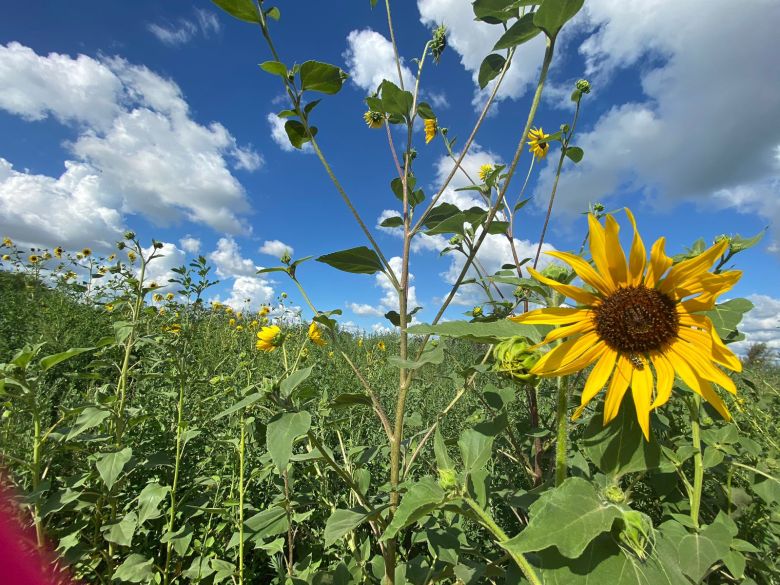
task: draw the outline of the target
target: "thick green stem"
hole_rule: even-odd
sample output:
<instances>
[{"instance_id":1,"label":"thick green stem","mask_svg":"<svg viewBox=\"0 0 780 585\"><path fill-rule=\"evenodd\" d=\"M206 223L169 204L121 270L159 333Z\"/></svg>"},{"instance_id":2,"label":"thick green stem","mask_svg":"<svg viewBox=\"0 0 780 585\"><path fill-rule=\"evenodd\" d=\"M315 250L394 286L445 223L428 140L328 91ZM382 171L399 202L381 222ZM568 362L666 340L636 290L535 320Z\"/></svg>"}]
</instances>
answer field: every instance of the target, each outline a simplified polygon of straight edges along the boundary
<instances>
[{"instance_id":1,"label":"thick green stem","mask_svg":"<svg viewBox=\"0 0 780 585\"><path fill-rule=\"evenodd\" d=\"M33 505L33 513L37 544L40 549L44 546L44 535L43 531L40 507L38 499L41 495L37 493L40 484L41 474L40 470L41 460L41 449L42 445L41 434L41 424L40 415L36 406L33 414L34 430L33 445L32 478L32 490L36 495L36 501Z\"/></svg>"},{"instance_id":2,"label":"thick green stem","mask_svg":"<svg viewBox=\"0 0 780 585\"><path fill-rule=\"evenodd\" d=\"M171 501L170 504L168 524L168 532L172 534L175 530L175 522L177 502L177 490L183 450L182 447L184 427L183 421L184 399L184 382L180 379L177 409L176 438L174 473L170 496ZM170 578L169 569L172 556L172 541L168 541L166 548L166 557L164 571L164 584L170 583Z\"/></svg>"},{"instance_id":3,"label":"thick green stem","mask_svg":"<svg viewBox=\"0 0 780 585\"><path fill-rule=\"evenodd\" d=\"M568 404L568 387L565 377L559 377L557 381L557 401L556 422L557 428L556 447L555 470L555 484L557 488L566 478L567 474L568 427L567 429L568 418L567 416Z\"/></svg>"},{"instance_id":4,"label":"thick green stem","mask_svg":"<svg viewBox=\"0 0 780 585\"><path fill-rule=\"evenodd\" d=\"M491 517L489 513L485 510L473 499L467 497L463 499L475 514L478 520L496 539L500 543L510 540L506 534ZM538 576L534 568L521 553L517 553L507 550L510 556L516 563L524 575L531 585L543 585L542 579Z\"/></svg>"},{"instance_id":5,"label":"thick green stem","mask_svg":"<svg viewBox=\"0 0 780 585\"><path fill-rule=\"evenodd\" d=\"M245 450L246 434L244 417L242 412L241 423L241 430L239 446L239 553L238 551L239 578L238 585L243 585L244 579L244 507L245 487L244 483L245 467Z\"/></svg>"},{"instance_id":6,"label":"thick green stem","mask_svg":"<svg viewBox=\"0 0 780 585\"><path fill-rule=\"evenodd\" d=\"M690 499L691 515L692 522L697 529L699 526L699 515L703 483L703 479L704 471L700 432L700 414L701 398L697 395L693 395L689 402L691 417L692 443L694 450L694 475L693 488Z\"/></svg>"}]
</instances>

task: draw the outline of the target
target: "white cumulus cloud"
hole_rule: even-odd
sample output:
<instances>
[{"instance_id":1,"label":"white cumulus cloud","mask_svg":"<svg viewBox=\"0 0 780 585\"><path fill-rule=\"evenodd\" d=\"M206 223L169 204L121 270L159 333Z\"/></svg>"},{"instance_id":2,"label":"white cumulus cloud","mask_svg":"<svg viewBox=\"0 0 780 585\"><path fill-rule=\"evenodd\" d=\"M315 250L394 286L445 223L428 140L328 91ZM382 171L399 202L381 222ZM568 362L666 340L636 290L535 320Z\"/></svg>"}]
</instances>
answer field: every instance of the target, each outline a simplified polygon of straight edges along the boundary
<instances>
[{"instance_id":1,"label":"white cumulus cloud","mask_svg":"<svg viewBox=\"0 0 780 585\"><path fill-rule=\"evenodd\" d=\"M254 276L259 268L251 259L243 258L241 255L240 249L236 241L230 237L223 237L218 240L216 249L209 254L209 259L214 263L217 275L224 277L229 277Z\"/></svg>"},{"instance_id":2,"label":"white cumulus cloud","mask_svg":"<svg viewBox=\"0 0 780 585\"><path fill-rule=\"evenodd\" d=\"M367 92L374 92L385 78L399 86L398 71L391 42L381 34L370 29L351 31L347 38L348 47L344 54L351 81L356 85ZM414 78L410 70L404 65L402 60L402 72L404 87L411 90L414 84Z\"/></svg>"},{"instance_id":3,"label":"white cumulus cloud","mask_svg":"<svg viewBox=\"0 0 780 585\"><path fill-rule=\"evenodd\" d=\"M201 247L201 243L200 239L194 237L187 235L181 238L179 242L182 249L190 253L195 254L199 253Z\"/></svg>"},{"instance_id":4,"label":"white cumulus cloud","mask_svg":"<svg viewBox=\"0 0 780 585\"><path fill-rule=\"evenodd\" d=\"M268 240L260 247L259 252L278 258L280 258L286 253L293 257L294 251L293 247L279 240Z\"/></svg>"}]
</instances>

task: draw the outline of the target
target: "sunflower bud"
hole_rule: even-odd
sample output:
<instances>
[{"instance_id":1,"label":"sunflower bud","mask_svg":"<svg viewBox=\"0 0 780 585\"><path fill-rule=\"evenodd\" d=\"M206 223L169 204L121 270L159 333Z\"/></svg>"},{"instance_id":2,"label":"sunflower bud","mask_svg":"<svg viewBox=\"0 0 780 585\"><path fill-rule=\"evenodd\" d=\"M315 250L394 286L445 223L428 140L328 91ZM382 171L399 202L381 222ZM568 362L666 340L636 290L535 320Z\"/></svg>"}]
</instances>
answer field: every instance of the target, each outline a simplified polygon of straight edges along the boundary
<instances>
[{"instance_id":1,"label":"sunflower bud","mask_svg":"<svg viewBox=\"0 0 780 585\"><path fill-rule=\"evenodd\" d=\"M473 307L472 312L471 312L473 317L477 317L482 316L483 312L483 310L481 306L477 306Z\"/></svg>"},{"instance_id":2,"label":"sunflower bud","mask_svg":"<svg viewBox=\"0 0 780 585\"><path fill-rule=\"evenodd\" d=\"M462 243L463 239L463 237L457 234L452 236L449 240L449 244L453 246L458 246Z\"/></svg>"},{"instance_id":3,"label":"sunflower bud","mask_svg":"<svg viewBox=\"0 0 780 585\"><path fill-rule=\"evenodd\" d=\"M529 372L540 358L542 354L538 351L533 349L533 344L526 338L519 336L515 336L504 341L496 345L493 350L494 366L494 370L512 378L525 381L533 381L536 377Z\"/></svg>"},{"instance_id":4,"label":"sunflower bud","mask_svg":"<svg viewBox=\"0 0 780 585\"><path fill-rule=\"evenodd\" d=\"M155 240L153 242L153 247L156 249L162 249L163 247L163 243Z\"/></svg>"},{"instance_id":5,"label":"sunflower bud","mask_svg":"<svg viewBox=\"0 0 780 585\"><path fill-rule=\"evenodd\" d=\"M607 501L613 504L620 504L626 501L626 495L624 491L617 485L612 484L603 490L602 494Z\"/></svg>"},{"instance_id":6,"label":"sunflower bud","mask_svg":"<svg viewBox=\"0 0 780 585\"><path fill-rule=\"evenodd\" d=\"M454 490L458 488L458 479L457 474L454 469L450 468L446 469L438 468L439 480L439 485L445 490Z\"/></svg>"},{"instance_id":7,"label":"sunflower bud","mask_svg":"<svg viewBox=\"0 0 780 585\"><path fill-rule=\"evenodd\" d=\"M447 44L446 33L446 26L441 25L434 30L432 39L430 43L430 46L435 63L438 63L443 52L446 48Z\"/></svg>"},{"instance_id":8,"label":"sunflower bud","mask_svg":"<svg viewBox=\"0 0 780 585\"><path fill-rule=\"evenodd\" d=\"M560 283L567 283L570 273L567 269L560 265L554 264L550 264L541 271L541 274L546 277Z\"/></svg>"},{"instance_id":9,"label":"sunflower bud","mask_svg":"<svg viewBox=\"0 0 780 585\"><path fill-rule=\"evenodd\" d=\"M136 236L136 234L132 231L126 231L124 234L124 238L127 240L133 240Z\"/></svg>"},{"instance_id":10,"label":"sunflower bud","mask_svg":"<svg viewBox=\"0 0 780 585\"><path fill-rule=\"evenodd\" d=\"M580 91L581 93L585 94L589 94L591 90L590 84L587 80L583 79L579 79L576 83L576 89Z\"/></svg>"},{"instance_id":11,"label":"sunflower bud","mask_svg":"<svg viewBox=\"0 0 780 585\"><path fill-rule=\"evenodd\" d=\"M285 250L285 251L280 258L280 260L283 264L287 265L291 262L291 258L290 254L288 250Z\"/></svg>"}]
</instances>

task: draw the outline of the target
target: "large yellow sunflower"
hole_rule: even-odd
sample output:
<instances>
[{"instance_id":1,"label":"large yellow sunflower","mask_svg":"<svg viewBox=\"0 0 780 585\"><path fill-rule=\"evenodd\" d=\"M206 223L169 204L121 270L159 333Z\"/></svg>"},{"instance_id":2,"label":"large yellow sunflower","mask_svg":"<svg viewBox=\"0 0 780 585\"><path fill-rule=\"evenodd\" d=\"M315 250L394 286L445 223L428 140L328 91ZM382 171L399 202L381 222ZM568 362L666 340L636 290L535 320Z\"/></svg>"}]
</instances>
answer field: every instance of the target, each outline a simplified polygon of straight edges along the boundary
<instances>
[{"instance_id":1,"label":"large yellow sunflower","mask_svg":"<svg viewBox=\"0 0 780 585\"><path fill-rule=\"evenodd\" d=\"M626 209L634 234L628 262L620 245L618 222L607 214L605 228L592 214L588 216L590 249L595 268L578 256L563 252L547 253L569 264L589 289L554 281L529 268L531 276L581 304L578 308L550 308L536 310L511 319L527 324L545 324L561 326L548 333L542 344L568 338L545 354L532 369L530 373L544 377L568 375L595 364L585 384L575 418L579 417L589 401L607 385L604 409L604 425L616 416L626 391L630 386L640 426L649 440L649 413L669 400L676 375L728 420L731 415L713 387L715 383L735 395L736 385L717 365L741 372L741 362L722 342L709 318L700 312L712 309L718 296L729 290L741 276L740 270L715 274L708 271L725 250L728 242L720 241L699 255L676 264L665 253L665 238L659 238L652 246L649 262L632 213Z\"/></svg>"}]
</instances>

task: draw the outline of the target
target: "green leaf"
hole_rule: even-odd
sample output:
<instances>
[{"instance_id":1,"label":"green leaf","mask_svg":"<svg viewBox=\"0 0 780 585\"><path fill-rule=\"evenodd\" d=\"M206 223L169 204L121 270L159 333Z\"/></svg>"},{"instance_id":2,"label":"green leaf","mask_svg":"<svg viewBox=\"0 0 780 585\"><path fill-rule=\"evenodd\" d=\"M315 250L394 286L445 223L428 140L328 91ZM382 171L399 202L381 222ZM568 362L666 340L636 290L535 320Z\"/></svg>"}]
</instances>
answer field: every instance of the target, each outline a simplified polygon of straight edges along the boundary
<instances>
[{"instance_id":1,"label":"green leaf","mask_svg":"<svg viewBox=\"0 0 780 585\"><path fill-rule=\"evenodd\" d=\"M403 226L403 219L398 216L391 216L382 221L380 224L381 227L395 228L398 227Z\"/></svg>"},{"instance_id":2,"label":"green leaf","mask_svg":"<svg viewBox=\"0 0 780 585\"><path fill-rule=\"evenodd\" d=\"M651 434L651 442L645 440L637 418L633 399L625 398L615 419L604 428L603 423L603 409L599 408L588 424L582 439L583 449L588 458L604 473L611 476L621 476L627 473L651 470L659 466L661 453L659 444Z\"/></svg>"},{"instance_id":3,"label":"green leaf","mask_svg":"<svg viewBox=\"0 0 780 585\"><path fill-rule=\"evenodd\" d=\"M744 334L738 331L737 327L744 315L754 307L753 303L746 299L742 298L736 298L720 304L716 305L713 310L703 313L710 318L718 334L725 343L728 343L744 339Z\"/></svg>"},{"instance_id":4,"label":"green leaf","mask_svg":"<svg viewBox=\"0 0 780 585\"><path fill-rule=\"evenodd\" d=\"M287 68L283 63L276 61L267 61L259 65L261 69L271 74L277 75L286 78L288 73Z\"/></svg>"},{"instance_id":5,"label":"green leaf","mask_svg":"<svg viewBox=\"0 0 780 585\"><path fill-rule=\"evenodd\" d=\"M372 250L364 246L361 246L321 256L315 260L328 264L335 268L346 272L362 274L372 274L383 271L383 266L377 254Z\"/></svg>"},{"instance_id":6,"label":"green leaf","mask_svg":"<svg viewBox=\"0 0 780 585\"><path fill-rule=\"evenodd\" d=\"M431 228L435 226L439 223L461 212L461 210L455 205L448 203L443 203L433 208L427 215L425 218L424 224L426 228Z\"/></svg>"},{"instance_id":7,"label":"green leaf","mask_svg":"<svg viewBox=\"0 0 780 585\"><path fill-rule=\"evenodd\" d=\"M491 24L500 24L518 16L517 6L527 4L529 2L517 2L517 0L476 0L472 3L476 21L479 20ZM535 4L542 0L538 0Z\"/></svg>"},{"instance_id":8,"label":"green leaf","mask_svg":"<svg viewBox=\"0 0 780 585\"><path fill-rule=\"evenodd\" d=\"M116 452L102 454L96 463L96 467L102 479L110 491L121 473L132 457L132 449L128 447Z\"/></svg>"},{"instance_id":9,"label":"green leaf","mask_svg":"<svg viewBox=\"0 0 780 585\"><path fill-rule=\"evenodd\" d=\"M508 49L529 41L541 32L540 28L536 25L534 19L535 13L528 13L519 19L501 36L492 49L493 51Z\"/></svg>"},{"instance_id":10,"label":"green leaf","mask_svg":"<svg viewBox=\"0 0 780 585\"><path fill-rule=\"evenodd\" d=\"M113 578L121 581L133 583L138 583L150 581L154 575L153 566L153 559L149 559L137 553L132 553L126 558L122 564L117 567L113 574Z\"/></svg>"},{"instance_id":11,"label":"green leaf","mask_svg":"<svg viewBox=\"0 0 780 585\"><path fill-rule=\"evenodd\" d=\"M86 348L72 348L64 352L50 355L43 358L39 361L41 368L45 371L47 371L58 364L75 356L95 349L91 347Z\"/></svg>"},{"instance_id":12,"label":"green leaf","mask_svg":"<svg viewBox=\"0 0 780 585\"><path fill-rule=\"evenodd\" d=\"M247 519L244 523L247 530L251 535L252 540L257 541L263 540L270 536L281 534L288 530L288 523L286 510L278 506L273 506Z\"/></svg>"},{"instance_id":13,"label":"green leaf","mask_svg":"<svg viewBox=\"0 0 780 585\"><path fill-rule=\"evenodd\" d=\"M330 404L331 408L339 409L352 407L357 405L364 406L372 406L372 402L369 396L361 393L342 393L335 397Z\"/></svg>"},{"instance_id":14,"label":"green leaf","mask_svg":"<svg viewBox=\"0 0 780 585\"><path fill-rule=\"evenodd\" d=\"M162 514L159 509L159 504L163 501L170 490L169 486L162 486L157 482L151 482L146 485L140 493L138 497L138 524L140 525L149 520L159 518Z\"/></svg>"},{"instance_id":15,"label":"green leaf","mask_svg":"<svg viewBox=\"0 0 780 585\"><path fill-rule=\"evenodd\" d=\"M138 525L138 518L135 512L130 512L123 517L119 522L101 527L101 531L105 540L123 546L130 546L134 535Z\"/></svg>"},{"instance_id":16,"label":"green leaf","mask_svg":"<svg viewBox=\"0 0 780 585\"><path fill-rule=\"evenodd\" d=\"M341 538L351 532L369 517L369 514L362 510L340 509L336 509L330 515L326 523L324 531L324 546L328 547L336 542Z\"/></svg>"},{"instance_id":17,"label":"green leaf","mask_svg":"<svg viewBox=\"0 0 780 585\"><path fill-rule=\"evenodd\" d=\"M554 39L564 24L576 14L582 7L584 0L545 0L534 14L534 24L545 32L549 38Z\"/></svg>"},{"instance_id":18,"label":"green leaf","mask_svg":"<svg viewBox=\"0 0 780 585\"><path fill-rule=\"evenodd\" d=\"M427 515L440 506L447 499L444 491L432 477L425 477L413 484L403 496L400 504L391 522L387 527L380 540L385 541L397 535L399 531Z\"/></svg>"},{"instance_id":19,"label":"green leaf","mask_svg":"<svg viewBox=\"0 0 780 585\"><path fill-rule=\"evenodd\" d=\"M311 136L307 133L306 128L299 120L287 120L284 127L291 144L296 148L301 149L305 143L309 142L313 136L316 136L317 132L316 127L310 127Z\"/></svg>"},{"instance_id":20,"label":"green leaf","mask_svg":"<svg viewBox=\"0 0 780 585\"><path fill-rule=\"evenodd\" d=\"M397 177L391 181L391 189L396 197L399 201L403 202L404 197L403 192L403 182L401 178ZM407 188L409 193L412 193L416 185L416 178L411 175L407 177Z\"/></svg>"},{"instance_id":21,"label":"green leaf","mask_svg":"<svg viewBox=\"0 0 780 585\"><path fill-rule=\"evenodd\" d=\"M259 392L258 393L254 393L247 396L238 402L214 416L212 420L217 420L244 408L260 400L265 396Z\"/></svg>"},{"instance_id":22,"label":"green leaf","mask_svg":"<svg viewBox=\"0 0 780 585\"><path fill-rule=\"evenodd\" d=\"M438 425L436 426L434 438L434 452L438 470L449 470L454 469L454 465L449 455Z\"/></svg>"},{"instance_id":23,"label":"green leaf","mask_svg":"<svg viewBox=\"0 0 780 585\"><path fill-rule=\"evenodd\" d=\"M247 22L256 23L260 23L260 17L255 4L252 0L212 0L215 4L234 17Z\"/></svg>"},{"instance_id":24,"label":"green leaf","mask_svg":"<svg viewBox=\"0 0 780 585\"><path fill-rule=\"evenodd\" d=\"M417 106L417 114L423 119L436 119L436 116L431 106L426 102L420 102Z\"/></svg>"},{"instance_id":25,"label":"green leaf","mask_svg":"<svg viewBox=\"0 0 780 585\"><path fill-rule=\"evenodd\" d=\"M489 82L498 76L505 65L506 60L503 56L496 54L489 54L481 63L478 75L478 81L480 89L484 89Z\"/></svg>"},{"instance_id":26,"label":"green leaf","mask_svg":"<svg viewBox=\"0 0 780 585\"><path fill-rule=\"evenodd\" d=\"M601 501L594 486L583 478L569 477L559 487L545 491L529 508L530 522L519 535L499 545L512 553L523 553L542 550L554 545L561 554L568 558L578 558L592 540L602 533L611 530L614 520L622 516L622 512L618 507Z\"/></svg>"},{"instance_id":27,"label":"green leaf","mask_svg":"<svg viewBox=\"0 0 780 585\"><path fill-rule=\"evenodd\" d=\"M193 531L191 526L184 525L174 532L166 532L160 540L163 544L171 543L174 549L180 556L184 557L189 549L189 547L193 537Z\"/></svg>"},{"instance_id":28,"label":"green leaf","mask_svg":"<svg viewBox=\"0 0 780 585\"><path fill-rule=\"evenodd\" d=\"M502 412L499 416L492 420L478 424L473 428L464 430L459 439L458 443L463 461L465 474L469 475L484 468L487 464L491 457L493 443L496 437L507 425L506 413Z\"/></svg>"},{"instance_id":29,"label":"green leaf","mask_svg":"<svg viewBox=\"0 0 780 585\"><path fill-rule=\"evenodd\" d=\"M293 443L298 437L307 433L311 425L311 415L307 412L286 412L275 415L268 421L266 433L266 443L269 454L279 470L285 470L292 453Z\"/></svg>"},{"instance_id":30,"label":"green leaf","mask_svg":"<svg viewBox=\"0 0 780 585\"><path fill-rule=\"evenodd\" d=\"M296 371L280 382L280 393L284 398L288 398L297 387L310 376L314 366L309 367Z\"/></svg>"},{"instance_id":31,"label":"green leaf","mask_svg":"<svg viewBox=\"0 0 780 585\"><path fill-rule=\"evenodd\" d=\"M101 424L104 420L110 416L110 411L101 408L91 407L87 407L81 412L73 426L68 433L66 440L69 441L84 432Z\"/></svg>"},{"instance_id":32,"label":"green leaf","mask_svg":"<svg viewBox=\"0 0 780 585\"><path fill-rule=\"evenodd\" d=\"M424 365L429 364L441 364L444 360L444 352L441 346L425 349L418 360L403 360L397 356L392 356L387 359L389 363L399 368L414 370L418 369Z\"/></svg>"},{"instance_id":33,"label":"green leaf","mask_svg":"<svg viewBox=\"0 0 780 585\"><path fill-rule=\"evenodd\" d=\"M384 80L380 86L380 94L384 111L390 114L394 114L409 119L413 101L413 95L408 91L402 90L392 82L388 80Z\"/></svg>"},{"instance_id":34,"label":"green leaf","mask_svg":"<svg viewBox=\"0 0 780 585\"><path fill-rule=\"evenodd\" d=\"M683 537L678 546L678 559L680 567L684 574L691 578L694 583L699 583L704 577L712 565L721 560L728 552L730 548L731 536L724 524L714 523L707 527L699 534L689 534Z\"/></svg>"},{"instance_id":35,"label":"green leaf","mask_svg":"<svg viewBox=\"0 0 780 585\"><path fill-rule=\"evenodd\" d=\"M730 250L735 253L741 252L754 246L762 239L766 232L766 228L756 235L750 238L744 238L737 234L731 237L730 246Z\"/></svg>"},{"instance_id":36,"label":"green leaf","mask_svg":"<svg viewBox=\"0 0 780 585\"><path fill-rule=\"evenodd\" d=\"M340 68L330 64L317 61L307 61L302 64L300 68L300 74L303 91L315 91L327 94L335 94L339 92L347 75Z\"/></svg>"},{"instance_id":37,"label":"green leaf","mask_svg":"<svg viewBox=\"0 0 780 585\"><path fill-rule=\"evenodd\" d=\"M271 7L265 11L265 15L269 18L270 18L276 21L279 21L281 17L281 13L278 7Z\"/></svg>"},{"instance_id":38,"label":"green leaf","mask_svg":"<svg viewBox=\"0 0 780 585\"><path fill-rule=\"evenodd\" d=\"M583 159L584 153L583 149L575 146L571 146L566 149L565 153L573 162L578 163Z\"/></svg>"},{"instance_id":39,"label":"green leaf","mask_svg":"<svg viewBox=\"0 0 780 585\"><path fill-rule=\"evenodd\" d=\"M478 343L496 343L503 339L515 336L523 336L538 344L546 334L548 328L522 324L503 319L492 322L451 321L434 325L422 324L410 326L406 329L410 334L419 335L437 335L447 337L462 338Z\"/></svg>"}]
</instances>

